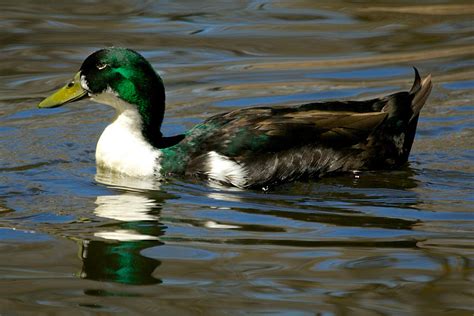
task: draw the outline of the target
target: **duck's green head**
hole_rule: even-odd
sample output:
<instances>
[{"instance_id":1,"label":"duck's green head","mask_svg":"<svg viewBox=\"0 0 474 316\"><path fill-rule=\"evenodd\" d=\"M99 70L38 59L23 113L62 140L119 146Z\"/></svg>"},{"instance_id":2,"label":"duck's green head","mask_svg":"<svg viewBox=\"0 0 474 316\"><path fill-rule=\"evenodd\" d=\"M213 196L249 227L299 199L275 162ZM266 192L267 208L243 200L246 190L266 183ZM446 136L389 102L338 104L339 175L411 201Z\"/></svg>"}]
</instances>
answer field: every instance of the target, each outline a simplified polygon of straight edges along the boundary
<instances>
[{"instance_id":1,"label":"duck's green head","mask_svg":"<svg viewBox=\"0 0 474 316\"><path fill-rule=\"evenodd\" d=\"M86 58L80 69L69 83L46 98L38 106L42 108L53 108L89 97L95 101L113 106L120 113L126 110L135 109L140 113L142 129L146 137L151 141L161 135L159 131L163 119L165 103L165 94L163 82L148 61L138 53L130 49L113 47L97 51Z\"/></svg>"}]
</instances>

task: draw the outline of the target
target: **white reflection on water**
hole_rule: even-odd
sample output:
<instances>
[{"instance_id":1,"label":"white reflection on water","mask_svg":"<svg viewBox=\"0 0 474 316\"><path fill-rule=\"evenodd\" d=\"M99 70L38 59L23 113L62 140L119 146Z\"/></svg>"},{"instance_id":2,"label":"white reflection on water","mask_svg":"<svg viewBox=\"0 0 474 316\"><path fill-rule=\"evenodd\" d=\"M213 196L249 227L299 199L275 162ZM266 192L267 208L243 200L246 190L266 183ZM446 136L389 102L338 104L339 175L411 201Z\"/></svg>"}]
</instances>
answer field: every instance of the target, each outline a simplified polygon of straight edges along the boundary
<instances>
[{"instance_id":1,"label":"white reflection on water","mask_svg":"<svg viewBox=\"0 0 474 316\"><path fill-rule=\"evenodd\" d=\"M145 221L158 221L160 216L149 213L153 208L158 206L156 202L136 193L131 192L127 192L120 195L98 196L95 202L97 205L94 212L97 216L116 220L124 222ZM133 229L117 229L113 231L99 231L94 233L94 236L106 239L122 241L153 240L158 240L158 237L149 235L143 234Z\"/></svg>"},{"instance_id":2,"label":"white reflection on water","mask_svg":"<svg viewBox=\"0 0 474 316\"><path fill-rule=\"evenodd\" d=\"M142 192L145 190L159 190L161 186L161 183L155 179L151 177L144 177L138 178L134 177L130 177L104 170L98 167L97 172L95 176L95 180L99 183L109 186L117 188L122 188L128 191L133 191Z\"/></svg>"},{"instance_id":3,"label":"white reflection on water","mask_svg":"<svg viewBox=\"0 0 474 316\"><path fill-rule=\"evenodd\" d=\"M98 196L95 202L97 206L94 212L97 215L101 217L113 219L126 222L135 221L155 221L159 220L159 217L150 213L151 208L159 206L155 201L133 192L126 192L120 195Z\"/></svg>"},{"instance_id":4,"label":"white reflection on water","mask_svg":"<svg viewBox=\"0 0 474 316\"><path fill-rule=\"evenodd\" d=\"M147 235L141 234L135 231L131 230L116 230L112 232L98 232L94 233L94 237L99 237L105 239L121 241L129 241L150 240L158 240L158 238L154 236Z\"/></svg>"},{"instance_id":5,"label":"white reflection on water","mask_svg":"<svg viewBox=\"0 0 474 316\"><path fill-rule=\"evenodd\" d=\"M159 215L152 213L152 210L161 207L157 201L142 194L142 190L159 189L160 183L148 178L132 178L98 171L96 177L96 181L116 188L127 188L127 191L123 191L117 195L107 195L97 196L95 203L97 206L94 211L97 216L124 222L152 221L159 222ZM142 233L134 229L117 229L113 231L108 230L95 232L94 236L110 240L125 241L152 240L158 240L158 237Z\"/></svg>"}]
</instances>

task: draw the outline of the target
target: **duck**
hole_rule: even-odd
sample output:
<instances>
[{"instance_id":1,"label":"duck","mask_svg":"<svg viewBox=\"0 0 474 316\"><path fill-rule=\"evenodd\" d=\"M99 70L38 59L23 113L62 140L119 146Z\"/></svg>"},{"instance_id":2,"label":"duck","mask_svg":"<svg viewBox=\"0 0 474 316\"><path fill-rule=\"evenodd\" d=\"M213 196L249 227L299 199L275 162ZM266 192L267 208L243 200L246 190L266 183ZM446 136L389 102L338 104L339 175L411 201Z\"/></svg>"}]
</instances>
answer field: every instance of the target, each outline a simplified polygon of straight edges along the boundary
<instances>
[{"instance_id":1,"label":"duck","mask_svg":"<svg viewBox=\"0 0 474 316\"><path fill-rule=\"evenodd\" d=\"M432 89L431 74L422 80L416 67L414 83L409 91L398 92L382 97L359 101L352 100L315 102L291 106L264 106L239 109L212 116L182 134L171 136L164 136L161 131L165 110L165 89L163 81L150 63L139 53L129 48L111 47L97 50L85 59L79 70L67 84L40 102L38 108L52 108L86 99L114 107L116 115L100 136L95 152L97 168L127 177L150 178L164 180L174 177L195 178L215 184L240 188L266 188L289 182L316 179L329 175L374 170L387 170L399 168L407 163L416 132L419 115Z\"/></svg>"}]
</instances>

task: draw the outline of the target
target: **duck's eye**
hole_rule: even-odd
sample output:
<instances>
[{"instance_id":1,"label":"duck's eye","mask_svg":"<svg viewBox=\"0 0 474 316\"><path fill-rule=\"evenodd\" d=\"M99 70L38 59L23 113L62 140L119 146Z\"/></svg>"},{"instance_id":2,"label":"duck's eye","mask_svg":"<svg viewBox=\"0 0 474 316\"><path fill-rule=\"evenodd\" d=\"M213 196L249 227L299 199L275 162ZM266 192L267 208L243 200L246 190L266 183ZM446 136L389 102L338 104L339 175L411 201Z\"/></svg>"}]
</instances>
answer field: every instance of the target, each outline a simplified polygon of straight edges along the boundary
<instances>
[{"instance_id":1,"label":"duck's eye","mask_svg":"<svg viewBox=\"0 0 474 316\"><path fill-rule=\"evenodd\" d=\"M76 82L72 81L68 83L67 86L69 88L73 87L75 83Z\"/></svg>"},{"instance_id":2,"label":"duck's eye","mask_svg":"<svg viewBox=\"0 0 474 316\"><path fill-rule=\"evenodd\" d=\"M105 68L109 65L100 63L98 64L96 65L98 66L96 66L98 70L106 69Z\"/></svg>"}]
</instances>

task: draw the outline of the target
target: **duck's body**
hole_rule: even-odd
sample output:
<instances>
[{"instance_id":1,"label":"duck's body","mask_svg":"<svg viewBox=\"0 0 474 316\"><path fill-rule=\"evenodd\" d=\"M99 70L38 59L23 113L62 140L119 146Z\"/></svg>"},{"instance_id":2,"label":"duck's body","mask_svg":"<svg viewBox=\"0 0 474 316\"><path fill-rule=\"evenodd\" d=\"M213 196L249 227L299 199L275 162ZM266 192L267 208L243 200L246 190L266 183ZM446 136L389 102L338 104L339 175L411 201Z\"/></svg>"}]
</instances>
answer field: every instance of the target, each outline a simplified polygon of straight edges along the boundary
<instances>
[{"instance_id":1,"label":"duck's body","mask_svg":"<svg viewBox=\"0 0 474 316\"><path fill-rule=\"evenodd\" d=\"M164 112L164 88L161 80L146 60L136 52L126 49L112 48L98 51L87 58L73 81L41 103L39 107L53 107L88 96L97 102L110 105L117 110L117 117L104 131L97 144L96 159L100 168L135 177L152 176L162 178L173 176L186 176L206 179L210 181L244 188L268 186L303 178L319 177L330 173L372 169L389 169L401 166L407 161L414 138L419 114L431 90L430 76L421 81L415 69L415 81L410 91L396 93L382 98L363 101L341 101L310 103L295 107L276 108L262 107L243 109L213 116L182 135L163 137L160 130Z\"/></svg>"}]
</instances>

